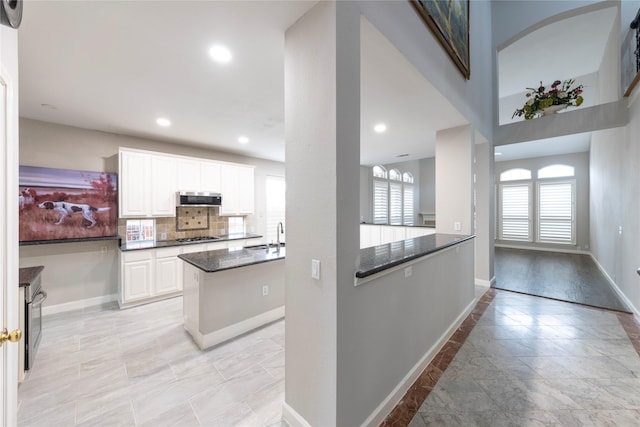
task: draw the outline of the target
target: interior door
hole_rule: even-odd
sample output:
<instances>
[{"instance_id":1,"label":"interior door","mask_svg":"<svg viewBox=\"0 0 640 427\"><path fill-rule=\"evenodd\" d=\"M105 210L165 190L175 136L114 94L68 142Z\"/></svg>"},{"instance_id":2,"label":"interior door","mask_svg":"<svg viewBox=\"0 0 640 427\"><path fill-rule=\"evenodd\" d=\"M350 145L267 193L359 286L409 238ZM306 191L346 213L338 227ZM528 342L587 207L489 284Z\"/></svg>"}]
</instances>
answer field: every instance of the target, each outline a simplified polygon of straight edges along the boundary
<instances>
[{"instance_id":1,"label":"interior door","mask_svg":"<svg viewBox=\"0 0 640 427\"><path fill-rule=\"evenodd\" d=\"M5 26L0 26L0 172L0 210L0 322L0 330L5 328L11 332L18 328L18 199L18 88L17 31ZM18 366L18 343L5 342L0 349L0 379L2 383L0 390L0 420L4 426L17 425L17 388Z\"/></svg>"}]
</instances>

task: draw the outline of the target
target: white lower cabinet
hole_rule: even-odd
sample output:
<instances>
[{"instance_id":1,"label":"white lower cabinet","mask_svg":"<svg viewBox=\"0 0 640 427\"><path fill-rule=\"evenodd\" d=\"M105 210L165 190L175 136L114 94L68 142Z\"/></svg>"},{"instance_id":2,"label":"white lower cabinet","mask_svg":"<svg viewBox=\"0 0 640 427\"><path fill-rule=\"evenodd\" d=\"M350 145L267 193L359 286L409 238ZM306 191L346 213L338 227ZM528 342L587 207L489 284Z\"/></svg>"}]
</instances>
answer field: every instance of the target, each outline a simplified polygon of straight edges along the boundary
<instances>
[{"instance_id":1,"label":"white lower cabinet","mask_svg":"<svg viewBox=\"0 0 640 427\"><path fill-rule=\"evenodd\" d=\"M155 249L155 279L154 283L155 287L154 295L160 295L182 291L182 263L184 262L177 257L181 252L180 247L172 248Z\"/></svg>"},{"instance_id":2,"label":"white lower cabinet","mask_svg":"<svg viewBox=\"0 0 640 427\"><path fill-rule=\"evenodd\" d=\"M154 249L130 251L121 253L120 265L121 269L119 289L119 306L126 307L141 304L181 294L182 288L182 261L176 256L181 253L179 248L163 248L161 249Z\"/></svg>"}]
</instances>

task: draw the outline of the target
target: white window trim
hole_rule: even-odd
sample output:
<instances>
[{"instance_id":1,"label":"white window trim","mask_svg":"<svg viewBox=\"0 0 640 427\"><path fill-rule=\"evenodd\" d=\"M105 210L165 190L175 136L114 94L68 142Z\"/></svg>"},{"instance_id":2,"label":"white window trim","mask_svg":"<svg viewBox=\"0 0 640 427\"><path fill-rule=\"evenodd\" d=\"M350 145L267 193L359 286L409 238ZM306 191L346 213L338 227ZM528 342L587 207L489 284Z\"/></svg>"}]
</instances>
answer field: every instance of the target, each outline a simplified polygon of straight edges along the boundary
<instances>
[{"instance_id":1,"label":"white window trim","mask_svg":"<svg viewBox=\"0 0 640 427\"><path fill-rule=\"evenodd\" d=\"M564 178L556 179L545 178L536 182L536 201L537 201L535 222L536 226L536 243L567 245L576 245L577 238L576 233L576 179L568 179ZM541 206L540 199L540 186L547 184L563 184L568 182L571 186L571 233L571 242L561 242L553 240L545 240L540 237L540 217L541 219L540 210Z\"/></svg>"},{"instance_id":2,"label":"white window trim","mask_svg":"<svg viewBox=\"0 0 640 427\"><path fill-rule=\"evenodd\" d=\"M534 222L532 204L533 199L532 182L526 181L517 182L508 181L508 183L502 183L498 185L499 197L498 215L499 217L499 239L505 241L515 241L532 243L534 241L533 224ZM528 188L528 239L520 239L504 238L503 229L503 193L502 188L507 187L523 186L525 184Z\"/></svg>"}]
</instances>

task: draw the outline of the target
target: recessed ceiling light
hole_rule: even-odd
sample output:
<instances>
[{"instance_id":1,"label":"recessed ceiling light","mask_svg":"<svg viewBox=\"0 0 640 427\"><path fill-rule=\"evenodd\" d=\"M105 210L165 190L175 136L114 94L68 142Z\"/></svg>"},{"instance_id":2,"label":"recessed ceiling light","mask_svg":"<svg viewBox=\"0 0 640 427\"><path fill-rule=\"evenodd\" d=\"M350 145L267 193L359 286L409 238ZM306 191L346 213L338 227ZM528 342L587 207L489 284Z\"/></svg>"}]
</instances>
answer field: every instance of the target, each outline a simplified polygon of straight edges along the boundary
<instances>
[{"instance_id":1,"label":"recessed ceiling light","mask_svg":"<svg viewBox=\"0 0 640 427\"><path fill-rule=\"evenodd\" d=\"M156 122L159 126L166 127L170 126L171 124L170 120L166 118L158 118L156 121Z\"/></svg>"},{"instance_id":2,"label":"recessed ceiling light","mask_svg":"<svg viewBox=\"0 0 640 427\"><path fill-rule=\"evenodd\" d=\"M213 45L209 50L209 54L215 62L223 64L227 63L231 61L232 57L230 50L224 46L220 45Z\"/></svg>"},{"instance_id":3,"label":"recessed ceiling light","mask_svg":"<svg viewBox=\"0 0 640 427\"><path fill-rule=\"evenodd\" d=\"M386 131L387 127L384 123L379 123L374 126L374 131L378 133L382 133Z\"/></svg>"},{"instance_id":4,"label":"recessed ceiling light","mask_svg":"<svg viewBox=\"0 0 640 427\"><path fill-rule=\"evenodd\" d=\"M249 138L245 136L241 136L238 138L238 142L242 144L247 144L249 142Z\"/></svg>"}]
</instances>

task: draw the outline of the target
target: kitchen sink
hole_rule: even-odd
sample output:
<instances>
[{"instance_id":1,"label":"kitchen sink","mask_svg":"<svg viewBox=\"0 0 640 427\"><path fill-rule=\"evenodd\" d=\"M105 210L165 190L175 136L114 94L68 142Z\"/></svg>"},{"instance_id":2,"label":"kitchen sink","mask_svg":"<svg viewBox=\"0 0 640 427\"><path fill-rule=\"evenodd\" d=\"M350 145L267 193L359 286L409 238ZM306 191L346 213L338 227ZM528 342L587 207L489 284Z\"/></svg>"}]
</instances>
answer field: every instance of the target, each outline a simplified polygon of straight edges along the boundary
<instances>
[{"instance_id":1,"label":"kitchen sink","mask_svg":"<svg viewBox=\"0 0 640 427\"><path fill-rule=\"evenodd\" d=\"M276 244L272 243L270 244L264 244L249 246L244 247L244 249L253 250L266 250L274 248L276 248L279 246ZM285 247L285 243L281 243L279 247Z\"/></svg>"}]
</instances>

